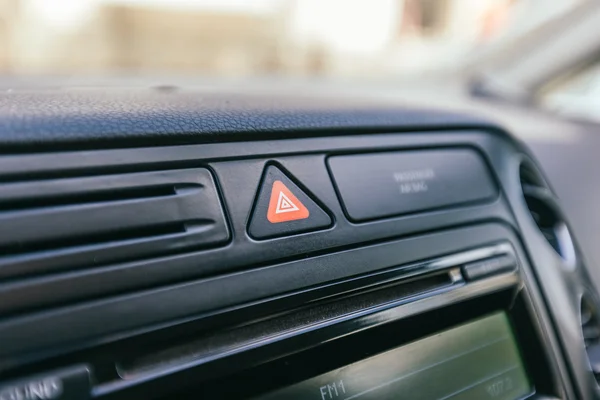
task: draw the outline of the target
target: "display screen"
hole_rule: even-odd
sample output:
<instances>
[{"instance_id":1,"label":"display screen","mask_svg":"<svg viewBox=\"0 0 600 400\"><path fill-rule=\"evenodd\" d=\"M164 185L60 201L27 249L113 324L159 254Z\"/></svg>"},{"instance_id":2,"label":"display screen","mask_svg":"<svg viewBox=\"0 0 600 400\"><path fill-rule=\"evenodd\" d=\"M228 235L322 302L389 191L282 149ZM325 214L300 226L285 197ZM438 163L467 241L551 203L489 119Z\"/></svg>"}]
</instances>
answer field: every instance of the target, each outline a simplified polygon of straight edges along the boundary
<instances>
[{"instance_id":1,"label":"display screen","mask_svg":"<svg viewBox=\"0 0 600 400\"><path fill-rule=\"evenodd\" d=\"M349 400L354 399L366 399L455 400L474 399L515 400L530 394L532 389L528 379L506 314L500 312L490 316L447 330L290 386L265 394L257 399Z\"/></svg>"}]
</instances>

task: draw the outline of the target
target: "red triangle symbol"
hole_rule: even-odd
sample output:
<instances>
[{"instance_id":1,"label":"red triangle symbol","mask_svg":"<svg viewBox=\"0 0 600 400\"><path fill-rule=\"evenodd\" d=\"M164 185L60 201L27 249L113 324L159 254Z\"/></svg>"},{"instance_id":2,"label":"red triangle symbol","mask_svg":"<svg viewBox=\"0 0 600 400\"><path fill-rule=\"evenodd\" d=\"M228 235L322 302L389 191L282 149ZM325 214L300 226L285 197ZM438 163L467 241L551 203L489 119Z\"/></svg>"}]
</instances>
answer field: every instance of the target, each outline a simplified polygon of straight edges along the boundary
<instances>
[{"instance_id":1,"label":"red triangle symbol","mask_svg":"<svg viewBox=\"0 0 600 400\"><path fill-rule=\"evenodd\" d=\"M278 180L273 183L268 210L267 215L267 219L272 223L278 223L304 219L308 218L310 214L308 210L299 200L281 181Z\"/></svg>"}]
</instances>

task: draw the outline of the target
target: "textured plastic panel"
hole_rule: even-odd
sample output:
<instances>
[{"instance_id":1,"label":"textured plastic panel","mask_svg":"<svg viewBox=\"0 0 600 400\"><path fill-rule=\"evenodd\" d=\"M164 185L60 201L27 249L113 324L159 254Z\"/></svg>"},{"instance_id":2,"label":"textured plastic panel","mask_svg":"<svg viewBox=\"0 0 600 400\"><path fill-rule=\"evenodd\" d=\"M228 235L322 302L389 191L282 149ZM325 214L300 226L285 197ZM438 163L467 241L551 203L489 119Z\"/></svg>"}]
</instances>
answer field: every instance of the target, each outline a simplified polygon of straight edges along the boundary
<instances>
[{"instance_id":1,"label":"textured plastic panel","mask_svg":"<svg viewBox=\"0 0 600 400\"><path fill-rule=\"evenodd\" d=\"M118 89L105 86L99 89L24 91L16 90L0 92L0 146L29 146L39 150L39 145L59 147L76 144L88 147L122 144L148 145L209 142L231 140L252 140L272 138L306 137L308 133L318 134L327 129L334 129L340 134L377 127L380 131L404 129L491 126L488 121L471 115L423 108L396 107L374 101L362 100L293 97L284 95L263 96L234 94L216 94L212 91L189 90L173 90L165 91L141 88Z\"/></svg>"}]
</instances>

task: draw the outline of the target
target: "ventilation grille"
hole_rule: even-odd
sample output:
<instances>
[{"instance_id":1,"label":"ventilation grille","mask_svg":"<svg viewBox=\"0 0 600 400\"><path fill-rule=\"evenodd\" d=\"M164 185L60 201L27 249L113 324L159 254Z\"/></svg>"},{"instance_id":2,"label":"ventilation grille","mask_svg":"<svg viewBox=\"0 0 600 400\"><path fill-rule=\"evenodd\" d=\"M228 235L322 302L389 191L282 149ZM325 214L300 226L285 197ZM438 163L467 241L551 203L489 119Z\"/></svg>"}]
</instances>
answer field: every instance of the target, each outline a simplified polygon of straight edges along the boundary
<instances>
[{"instance_id":1,"label":"ventilation grille","mask_svg":"<svg viewBox=\"0 0 600 400\"><path fill-rule=\"evenodd\" d=\"M600 382L600 319L598 313L598 309L595 304L589 296L583 295L581 303L581 324L582 332L591 368L596 378L596 380Z\"/></svg>"},{"instance_id":2,"label":"ventilation grille","mask_svg":"<svg viewBox=\"0 0 600 400\"><path fill-rule=\"evenodd\" d=\"M575 261L575 253L573 244L569 230L559 210L554 197L541 175L530 163L522 163L520 170L520 181L525 202L532 218L541 233L545 239L559 256L570 265L574 265Z\"/></svg>"},{"instance_id":3,"label":"ventilation grille","mask_svg":"<svg viewBox=\"0 0 600 400\"><path fill-rule=\"evenodd\" d=\"M537 169L533 167L530 163L526 162L521 165L520 170L520 181L524 191L527 189L540 189L549 190L548 186L543 179Z\"/></svg>"},{"instance_id":4,"label":"ventilation grille","mask_svg":"<svg viewBox=\"0 0 600 400\"><path fill-rule=\"evenodd\" d=\"M190 248L215 245L227 241L229 235L213 179L207 169L187 169L62 179L17 182L0 185L0 280L68 269L89 267L124 260L136 259Z\"/></svg>"}]
</instances>

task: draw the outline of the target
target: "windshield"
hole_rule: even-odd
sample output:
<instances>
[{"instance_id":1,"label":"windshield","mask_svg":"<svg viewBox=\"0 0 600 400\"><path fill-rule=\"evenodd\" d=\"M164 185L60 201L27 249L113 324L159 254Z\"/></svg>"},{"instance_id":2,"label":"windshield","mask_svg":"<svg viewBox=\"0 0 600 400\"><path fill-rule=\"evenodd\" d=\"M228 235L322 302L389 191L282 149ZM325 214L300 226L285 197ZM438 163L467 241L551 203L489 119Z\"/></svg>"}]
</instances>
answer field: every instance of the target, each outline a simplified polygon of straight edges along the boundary
<instances>
[{"instance_id":1,"label":"windshield","mask_svg":"<svg viewBox=\"0 0 600 400\"><path fill-rule=\"evenodd\" d=\"M241 0L0 0L0 71L3 76L126 76L137 75L247 77L307 77L317 76L356 79L381 79L457 70L469 58L493 48L507 38L531 29L549 19L564 12L578 2L574 0Z\"/></svg>"}]
</instances>

